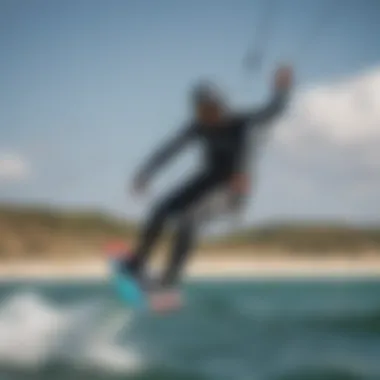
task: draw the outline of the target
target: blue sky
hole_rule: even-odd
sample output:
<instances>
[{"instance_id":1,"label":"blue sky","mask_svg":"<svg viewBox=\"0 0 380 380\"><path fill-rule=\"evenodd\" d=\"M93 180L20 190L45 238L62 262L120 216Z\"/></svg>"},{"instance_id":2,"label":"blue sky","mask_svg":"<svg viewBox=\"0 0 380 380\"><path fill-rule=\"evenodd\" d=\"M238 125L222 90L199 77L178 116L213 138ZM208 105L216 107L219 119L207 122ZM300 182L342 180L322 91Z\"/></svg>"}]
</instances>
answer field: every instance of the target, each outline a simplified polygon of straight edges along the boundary
<instances>
[{"instance_id":1,"label":"blue sky","mask_svg":"<svg viewBox=\"0 0 380 380\"><path fill-rule=\"evenodd\" d=\"M242 58L255 39L255 29L263 15L265 1L231 0L186 1L162 0L91 1L3 0L0 4L0 48L2 52L0 63L0 152L16 154L28 164L30 175L21 182L3 181L0 185L0 199L102 207L131 216L141 216L149 203L145 200L137 201L125 192L125 185L137 166L158 143L183 123L188 115L187 91L198 78L210 78L220 83L236 106L256 105L267 99L270 75L277 62L285 59L295 63L298 88L333 83L341 78L350 78L377 67L380 61L379 34L380 3L375 0L320 1L302 0L275 0L263 71L248 81L242 70ZM327 189L309 197L307 192L300 193L293 180L298 177L291 160L287 164L275 149L269 147L262 158L256 198L248 210L248 219L256 221L289 217L328 218L367 222L378 218L370 204L363 214L361 205L352 209L352 200ZM197 151L190 150L177 162L165 171L153 187L152 194L158 195L197 162ZM313 180L313 173L308 173L310 187ZM321 183L331 181L328 176L322 178Z\"/></svg>"}]
</instances>

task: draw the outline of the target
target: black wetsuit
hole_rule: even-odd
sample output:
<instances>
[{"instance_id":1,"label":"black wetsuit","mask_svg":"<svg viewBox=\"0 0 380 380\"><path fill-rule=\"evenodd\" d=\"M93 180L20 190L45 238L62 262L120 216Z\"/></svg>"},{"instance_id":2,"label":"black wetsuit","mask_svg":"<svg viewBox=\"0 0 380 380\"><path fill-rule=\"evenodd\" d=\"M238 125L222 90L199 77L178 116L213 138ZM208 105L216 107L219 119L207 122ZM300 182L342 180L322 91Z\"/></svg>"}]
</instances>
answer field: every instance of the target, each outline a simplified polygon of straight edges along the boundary
<instances>
[{"instance_id":1,"label":"black wetsuit","mask_svg":"<svg viewBox=\"0 0 380 380\"><path fill-rule=\"evenodd\" d=\"M126 263L128 270L133 272L136 276L140 275L153 247L169 218L177 217L177 234L172 253L169 263L162 278L162 285L171 286L177 281L185 260L195 241L196 222L187 216L187 212L191 207L220 186L225 186L234 174L239 172L244 165L245 156L248 149L248 131L253 127L265 124L280 113L284 108L288 96L287 92L277 92L267 106L258 111L254 111L228 116L217 125L208 126L197 123L191 123L176 136L151 157L139 173L139 177L143 179L150 179L152 175L187 144L193 141L198 141L203 145L204 153L204 164L201 170L162 200L155 206L145 226L133 259Z\"/></svg>"}]
</instances>

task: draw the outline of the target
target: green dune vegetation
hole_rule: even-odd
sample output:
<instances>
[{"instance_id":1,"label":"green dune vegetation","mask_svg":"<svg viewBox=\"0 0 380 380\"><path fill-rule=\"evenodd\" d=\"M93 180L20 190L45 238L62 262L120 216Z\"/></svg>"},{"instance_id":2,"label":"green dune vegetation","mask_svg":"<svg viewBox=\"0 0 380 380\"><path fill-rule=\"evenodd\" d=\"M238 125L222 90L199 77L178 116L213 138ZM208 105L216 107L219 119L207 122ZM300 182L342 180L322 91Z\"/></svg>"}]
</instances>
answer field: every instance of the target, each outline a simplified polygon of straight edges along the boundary
<instances>
[{"instance_id":1,"label":"green dune vegetation","mask_svg":"<svg viewBox=\"0 0 380 380\"><path fill-rule=\"evenodd\" d=\"M313 222L304 222L290 223L284 222L270 225L247 229L226 237L220 238L211 243L217 246L221 246L225 249L231 248L243 250L250 248L255 255L266 254L269 252L276 252L276 254L290 255L294 256L299 255L309 256L338 255L354 256L363 255L380 255L380 228L374 228L372 227L364 228L348 226L343 223Z\"/></svg>"},{"instance_id":2,"label":"green dune vegetation","mask_svg":"<svg viewBox=\"0 0 380 380\"><path fill-rule=\"evenodd\" d=\"M101 254L103 245L113 239L122 239L128 241L135 237L137 230L135 224L100 211L88 210L68 210L44 206L4 205L0 208L0 259L5 260L48 258L74 258L95 256ZM227 251L235 250L243 255L266 255L273 253L287 255L363 255L368 254L375 255L380 254L380 228L356 228L337 223L333 224L321 223L304 223L298 222L297 224L281 223L242 230L237 233L227 236L203 240L202 247L209 255L222 254Z\"/></svg>"},{"instance_id":3,"label":"green dune vegetation","mask_svg":"<svg viewBox=\"0 0 380 380\"><path fill-rule=\"evenodd\" d=\"M53 258L87 256L100 251L107 241L121 238L128 240L136 234L136 228L134 224L98 211L90 210L67 210L44 206L4 205L0 207L0 259L7 259L41 258L46 257Z\"/></svg>"}]
</instances>

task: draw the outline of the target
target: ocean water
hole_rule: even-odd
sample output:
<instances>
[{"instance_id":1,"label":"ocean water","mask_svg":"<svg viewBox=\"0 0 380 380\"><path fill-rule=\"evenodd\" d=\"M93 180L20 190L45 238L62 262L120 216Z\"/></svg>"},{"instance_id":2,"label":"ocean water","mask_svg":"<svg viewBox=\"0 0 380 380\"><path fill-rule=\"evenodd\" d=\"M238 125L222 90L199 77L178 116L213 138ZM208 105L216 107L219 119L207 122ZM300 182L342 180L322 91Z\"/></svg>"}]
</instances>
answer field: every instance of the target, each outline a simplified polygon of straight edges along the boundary
<instances>
[{"instance_id":1,"label":"ocean water","mask_svg":"<svg viewBox=\"0 0 380 380\"><path fill-rule=\"evenodd\" d=\"M0 379L65 380L135 379L144 380L316 380L380 380L380 280L372 279L300 280L219 280L188 283L185 288L186 306L180 312L164 317L142 312L133 314L121 304L106 283L85 281L65 282L1 282L0 287Z\"/></svg>"}]
</instances>

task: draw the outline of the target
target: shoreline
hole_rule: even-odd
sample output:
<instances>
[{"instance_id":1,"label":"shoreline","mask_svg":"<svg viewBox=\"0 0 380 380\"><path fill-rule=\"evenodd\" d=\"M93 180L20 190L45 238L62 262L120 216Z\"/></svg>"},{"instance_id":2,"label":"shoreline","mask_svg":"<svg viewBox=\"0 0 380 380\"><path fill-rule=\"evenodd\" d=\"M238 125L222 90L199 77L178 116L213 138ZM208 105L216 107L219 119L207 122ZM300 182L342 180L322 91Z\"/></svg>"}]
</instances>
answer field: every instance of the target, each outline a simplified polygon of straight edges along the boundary
<instances>
[{"instance_id":1,"label":"shoreline","mask_svg":"<svg viewBox=\"0 0 380 380\"><path fill-rule=\"evenodd\" d=\"M350 258L344 257L322 258L289 258L279 257L251 258L235 256L236 257L224 257L202 258L196 257L191 261L186 269L185 277L192 279L210 278L249 278L253 279L280 278L347 277L380 277L380 257L372 257ZM6 281L18 279L26 280L33 279L106 279L108 275L107 261L98 259L80 260L35 260L31 261L21 260L17 262L5 262L0 265L0 281ZM158 264L156 259L154 267Z\"/></svg>"}]
</instances>

